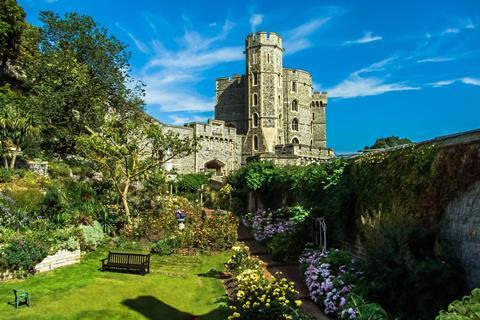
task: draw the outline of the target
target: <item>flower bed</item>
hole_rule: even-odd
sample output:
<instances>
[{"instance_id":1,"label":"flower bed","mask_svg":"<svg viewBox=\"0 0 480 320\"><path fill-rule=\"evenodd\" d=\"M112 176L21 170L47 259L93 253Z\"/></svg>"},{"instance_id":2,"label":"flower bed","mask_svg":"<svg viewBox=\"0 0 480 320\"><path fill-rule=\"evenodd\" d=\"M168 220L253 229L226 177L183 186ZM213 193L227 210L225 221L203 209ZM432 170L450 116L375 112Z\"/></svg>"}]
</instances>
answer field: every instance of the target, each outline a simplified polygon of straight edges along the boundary
<instances>
[{"instance_id":1,"label":"flower bed","mask_svg":"<svg viewBox=\"0 0 480 320\"><path fill-rule=\"evenodd\" d=\"M274 279L268 279L265 275L265 271L261 262L257 259L249 256L248 247L242 245L233 247L234 253L232 257L226 264L226 270L234 274L235 287L235 291L229 296L228 303L231 313L228 319L256 319L267 320L290 319L297 320L309 318L300 312L301 301L297 299L298 293L294 288L294 284L284 278Z\"/></svg>"},{"instance_id":2,"label":"flower bed","mask_svg":"<svg viewBox=\"0 0 480 320\"><path fill-rule=\"evenodd\" d=\"M367 303L364 298L365 294L365 284L362 278L362 272L358 270L355 262L347 252L336 250L329 252L322 252L318 250L307 250L299 257L299 262L303 265L305 272L305 280L310 293L310 297L314 302L323 307L324 312L328 315L333 316L339 319L360 319L379 320L388 318L386 312L377 304Z\"/></svg>"}]
</instances>

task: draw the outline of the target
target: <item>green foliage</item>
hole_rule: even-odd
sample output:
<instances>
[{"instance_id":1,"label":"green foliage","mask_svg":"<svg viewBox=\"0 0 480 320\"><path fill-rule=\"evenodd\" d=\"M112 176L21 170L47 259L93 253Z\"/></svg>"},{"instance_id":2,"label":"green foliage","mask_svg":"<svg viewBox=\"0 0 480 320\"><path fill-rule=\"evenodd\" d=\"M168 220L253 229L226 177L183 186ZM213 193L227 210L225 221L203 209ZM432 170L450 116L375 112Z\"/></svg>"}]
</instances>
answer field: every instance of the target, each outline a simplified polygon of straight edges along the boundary
<instances>
[{"instance_id":1,"label":"green foliage","mask_svg":"<svg viewBox=\"0 0 480 320\"><path fill-rule=\"evenodd\" d=\"M450 264L438 260L434 257L429 239L429 235L422 231L420 220L400 209L396 209L391 212L380 212L376 214L362 217L361 235L363 247L366 255L365 264L366 276L370 284L368 291L372 300L379 302L390 311L404 319L409 319L414 316L430 320L438 310L445 305L461 292L463 283L460 275ZM384 270L382 273L377 270ZM446 288L445 283L449 284Z\"/></svg>"},{"instance_id":2,"label":"green foliage","mask_svg":"<svg viewBox=\"0 0 480 320\"><path fill-rule=\"evenodd\" d=\"M1 72L0 77L0 85L1 85L6 75L2 74L6 71L7 62L11 63L14 62L20 51L21 37L26 25L25 20L26 15L22 8L17 4L16 0L3 0L0 9L0 68Z\"/></svg>"},{"instance_id":3,"label":"green foliage","mask_svg":"<svg viewBox=\"0 0 480 320\"><path fill-rule=\"evenodd\" d=\"M97 246L103 241L104 235L102 227L98 221L94 221L93 225L82 225L79 227L80 237L80 246L83 251L91 251L96 250Z\"/></svg>"},{"instance_id":4,"label":"green foliage","mask_svg":"<svg viewBox=\"0 0 480 320\"><path fill-rule=\"evenodd\" d=\"M162 255L169 255L174 253L175 249L177 246L177 239L174 237L167 237L169 238L162 239L157 241L152 244L151 248L151 252L154 253Z\"/></svg>"},{"instance_id":5,"label":"green foliage","mask_svg":"<svg viewBox=\"0 0 480 320\"><path fill-rule=\"evenodd\" d=\"M298 257L302 252L305 247L305 234L304 230L296 230L291 232L281 233L274 235L271 239L267 241L266 246L275 261L280 261L284 262L291 261L296 261Z\"/></svg>"},{"instance_id":6,"label":"green foliage","mask_svg":"<svg viewBox=\"0 0 480 320\"><path fill-rule=\"evenodd\" d=\"M262 262L258 258L250 256L249 252L249 248L244 244L240 243L232 247L233 252L232 256L225 264L225 270L235 275L237 275L244 271L249 269L256 270L261 268Z\"/></svg>"},{"instance_id":7,"label":"green foliage","mask_svg":"<svg viewBox=\"0 0 480 320\"><path fill-rule=\"evenodd\" d=\"M464 296L462 300L457 300L452 302L448 307L447 311L442 310L439 314L434 320L480 320L480 289L477 288L472 290L471 294L467 296Z\"/></svg>"},{"instance_id":8,"label":"green foliage","mask_svg":"<svg viewBox=\"0 0 480 320\"><path fill-rule=\"evenodd\" d=\"M354 319L363 320L388 320L389 318L386 312L379 304L373 303L368 303L360 296L353 293L349 295L347 307L351 307L356 309L358 312L358 316Z\"/></svg>"},{"instance_id":9,"label":"green foliage","mask_svg":"<svg viewBox=\"0 0 480 320\"><path fill-rule=\"evenodd\" d=\"M68 238L60 247L62 249L70 251L75 251L79 249L80 249L80 243L78 239L76 237L72 236Z\"/></svg>"},{"instance_id":10,"label":"green foliage","mask_svg":"<svg viewBox=\"0 0 480 320\"><path fill-rule=\"evenodd\" d=\"M1 254L4 266L9 270L13 270L21 272L27 272L34 273L34 266L46 257L48 253L48 248L42 243L36 239L29 237L20 237L22 238L13 239L10 244L1 250Z\"/></svg>"},{"instance_id":11,"label":"green foliage","mask_svg":"<svg viewBox=\"0 0 480 320\"><path fill-rule=\"evenodd\" d=\"M206 184L210 178L212 174L196 173L188 174L179 175L175 184L178 192L182 192L191 193L197 192L202 189L202 186Z\"/></svg>"},{"instance_id":12,"label":"green foliage","mask_svg":"<svg viewBox=\"0 0 480 320\"><path fill-rule=\"evenodd\" d=\"M60 161L53 161L48 163L48 173L50 177L54 179L59 178L69 178L72 172L71 168L70 167L66 162Z\"/></svg>"},{"instance_id":13,"label":"green foliage","mask_svg":"<svg viewBox=\"0 0 480 320\"><path fill-rule=\"evenodd\" d=\"M0 168L0 183L6 183L11 182L14 176L15 175L14 170L6 168Z\"/></svg>"},{"instance_id":14,"label":"green foliage","mask_svg":"<svg viewBox=\"0 0 480 320\"><path fill-rule=\"evenodd\" d=\"M195 149L195 142L190 138L184 138L171 131L163 132L161 127L145 116L140 114L132 114L124 118L111 116L108 122L104 124L100 132L90 131L90 135L80 136L77 141L84 156L91 160L103 174L104 178L112 183L122 201L126 220L128 224L132 223L129 202L131 184L153 171L164 163L172 159L187 156Z\"/></svg>"},{"instance_id":15,"label":"green foliage","mask_svg":"<svg viewBox=\"0 0 480 320\"><path fill-rule=\"evenodd\" d=\"M378 138L372 146L367 146L364 148L365 150L372 149L380 149L398 146L408 144L412 144L412 141L406 138L400 138L397 136L389 136L391 137L379 138Z\"/></svg>"}]
</instances>

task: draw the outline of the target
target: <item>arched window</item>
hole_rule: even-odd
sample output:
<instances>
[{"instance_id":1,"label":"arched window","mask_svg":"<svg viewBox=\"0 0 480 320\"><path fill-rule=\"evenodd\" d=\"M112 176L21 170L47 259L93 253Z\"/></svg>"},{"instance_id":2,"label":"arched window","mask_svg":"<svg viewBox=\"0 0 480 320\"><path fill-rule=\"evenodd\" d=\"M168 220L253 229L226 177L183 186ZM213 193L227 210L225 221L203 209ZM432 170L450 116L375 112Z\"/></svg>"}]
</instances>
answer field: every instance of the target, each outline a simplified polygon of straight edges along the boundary
<instances>
[{"instance_id":1,"label":"arched window","mask_svg":"<svg viewBox=\"0 0 480 320\"><path fill-rule=\"evenodd\" d=\"M310 143L310 148L314 147L313 146L313 141L311 138Z\"/></svg>"},{"instance_id":2,"label":"arched window","mask_svg":"<svg viewBox=\"0 0 480 320\"><path fill-rule=\"evenodd\" d=\"M312 107L315 107L315 102L312 102L310 106L310 107L314 108Z\"/></svg>"},{"instance_id":3,"label":"arched window","mask_svg":"<svg viewBox=\"0 0 480 320\"><path fill-rule=\"evenodd\" d=\"M297 92L297 83L298 82L294 81L292 83L292 90L293 92Z\"/></svg>"},{"instance_id":4,"label":"arched window","mask_svg":"<svg viewBox=\"0 0 480 320\"><path fill-rule=\"evenodd\" d=\"M254 106L258 105L258 96L255 92L253 95L253 104Z\"/></svg>"},{"instance_id":5,"label":"arched window","mask_svg":"<svg viewBox=\"0 0 480 320\"><path fill-rule=\"evenodd\" d=\"M295 117L292 121L292 131L298 131L298 121Z\"/></svg>"},{"instance_id":6,"label":"arched window","mask_svg":"<svg viewBox=\"0 0 480 320\"><path fill-rule=\"evenodd\" d=\"M267 54L267 62L270 62L270 56L271 55Z\"/></svg>"},{"instance_id":7,"label":"arched window","mask_svg":"<svg viewBox=\"0 0 480 320\"><path fill-rule=\"evenodd\" d=\"M299 141L296 137L292 139L292 144L299 144Z\"/></svg>"},{"instance_id":8,"label":"arched window","mask_svg":"<svg viewBox=\"0 0 480 320\"><path fill-rule=\"evenodd\" d=\"M281 97L279 94L278 99L278 103L281 108L282 105Z\"/></svg>"},{"instance_id":9,"label":"arched window","mask_svg":"<svg viewBox=\"0 0 480 320\"><path fill-rule=\"evenodd\" d=\"M282 114L279 114L279 118L278 119L279 123L279 127L281 127L283 125L282 120Z\"/></svg>"},{"instance_id":10,"label":"arched window","mask_svg":"<svg viewBox=\"0 0 480 320\"><path fill-rule=\"evenodd\" d=\"M324 106L322 101L320 101L320 107L323 107Z\"/></svg>"},{"instance_id":11,"label":"arched window","mask_svg":"<svg viewBox=\"0 0 480 320\"><path fill-rule=\"evenodd\" d=\"M298 102L295 100L293 100L291 105L292 111L298 111Z\"/></svg>"},{"instance_id":12,"label":"arched window","mask_svg":"<svg viewBox=\"0 0 480 320\"><path fill-rule=\"evenodd\" d=\"M319 107L319 103L320 102L316 101L316 106Z\"/></svg>"},{"instance_id":13,"label":"arched window","mask_svg":"<svg viewBox=\"0 0 480 320\"><path fill-rule=\"evenodd\" d=\"M254 150L258 150L258 138L255 134L253 137L253 148Z\"/></svg>"},{"instance_id":14,"label":"arched window","mask_svg":"<svg viewBox=\"0 0 480 320\"><path fill-rule=\"evenodd\" d=\"M253 73L253 85L258 85L258 73L254 72L256 73Z\"/></svg>"},{"instance_id":15,"label":"arched window","mask_svg":"<svg viewBox=\"0 0 480 320\"><path fill-rule=\"evenodd\" d=\"M258 122L259 118L257 113L254 113L253 116L253 127L257 127L258 126Z\"/></svg>"},{"instance_id":16,"label":"arched window","mask_svg":"<svg viewBox=\"0 0 480 320\"><path fill-rule=\"evenodd\" d=\"M312 120L315 120L315 113L312 113Z\"/></svg>"}]
</instances>

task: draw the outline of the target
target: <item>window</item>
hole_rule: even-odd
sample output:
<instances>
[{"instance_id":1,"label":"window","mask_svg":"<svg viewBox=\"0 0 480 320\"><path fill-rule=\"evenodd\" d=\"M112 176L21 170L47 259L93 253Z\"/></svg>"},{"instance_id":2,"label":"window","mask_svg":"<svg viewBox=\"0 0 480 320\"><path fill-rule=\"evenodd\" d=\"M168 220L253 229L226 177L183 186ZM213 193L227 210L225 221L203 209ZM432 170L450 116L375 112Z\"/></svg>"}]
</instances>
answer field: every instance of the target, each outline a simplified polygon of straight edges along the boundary
<instances>
[{"instance_id":1,"label":"window","mask_svg":"<svg viewBox=\"0 0 480 320\"><path fill-rule=\"evenodd\" d=\"M255 134L253 137L253 148L254 150L258 150L258 138Z\"/></svg>"},{"instance_id":2,"label":"window","mask_svg":"<svg viewBox=\"0 0 480 320\"><path fill-rule=\"evenodd\" d=\"M324 106L322 101L320 101L320 107L323 107Z\"/></svg>"},{"instance_id":3,"label":"window","mask_svg":"<svg viewBox=\"0 0 480 320\"><path fill-rule=\"evenodd\" d=\"M292 121L292 131L298 131L298 128L299 124L297 119L295 117Z\"/></svg>"},{"instance_id":4,"label":"window","mask_svg":"<svg viewBox=\"0 0 480 320\"><path fill-rule=\"evenodd\" d=\"M278 103L280 107L282 106L281 97L279 94L278 99Z\"/></svg>"},{"instance_id":5,"label":"window","mask_svg":"<svg viewBox=\"0 0 480 320\"><path fill-rule=\"evenodd\" d=\"M295 100L293 100L291 105L292 111L298 111L298 102Z\"/></svg>"},{"instance_id":6,"label":"window","mask_svg":"<svg viewBox=\"0 0 480 320\"><path fill-rule=\"evenodd\" d=\"M258 105L258 96L255 92L253 95L253 104L254 106Z\"/></svg>"},{"instance_id":7,"label":"window","mask_svg":"<svg viewBox=\"0 0 480 320\"><path fill-rule=\"evenodd\" d=\"M270 60L270 56L271 55L267 54L267 61L269 64Z\"/></svg>"},{"instance_id":8,"label":"window","mask_svg":"<svg viewBox=\"0 0 480 320\"><path fill-rule=\"evenodd\" d=\"M253 73L253 85L258 85L258 73Z\"/></svg>"},{"instance_id":9,"label":"window","mask_svg":"<svg viewBox=\"0 0 480 320\"><path fill-rule=\"evenodd\" d=\"M318 108L319 106L319 102L317 100L316 105Z\"/></svg>"},{"instance_id":10,"label":"window","mask_svg":"<svg viewBox=\"0 0 480 320\"><path fill-rule=\"evenodd\" d=\"M292 144L299 144L299 141L296 137L292 139Z\"/></svg>"},{"instance_id":11,"label":"window","mask_svg":"<svg viewBox=\"0 0 480 320\"><path fill-rule=\"evenodd\" d=\"M282 114L280 114L278 119L279 123L279 127L282 127Z\"/></svg>"},{"instance_id":12,"label":"window","mask_svg":"<svg viewBox=\"0 0 480 320\"><path fill-rule=\"evenodd\" d=\"M298 82L294 81L292 83L292 90L293 92L297 92L297 83Z\"/></svg>"},{"instance_id":13,"label":"window","mask_svg":"<svg viewBox=\"0 0 480 320\"><path fill-rule=\"evenodd\" d=\"M253 116L253 127L257 127L258 126L258 122L259 118L257 113L254 113Z\"/></svg>"},{"instance_id":14,"label":"window","mask_svg":"<svg viewBox=\"0 0 480 320\"><path fill-rule=\"evenodd\" d=\"M279 73L278 75L278 84L280 87L281 83L281 77Z\"/></svg>"},{"instance_id":15,"label":"window","mask_svg":"<svg viewBox=\"0 0 480 320\"><path fill-rule=\"evenodd\" d=\"M282 144L282 139L280 135L278 138L278 144Z\"/></svg>"},{"instance_id":16,"label":"window","mask_svg":"<svg viewBox=\"0 0 480 320\"><path fill-rule=\"evenodd\" d=\"M310 147L314 146L313 145L313 140L310 140Z\"/></svg>"},{"instance_id":17,"label":"window","mask_svg":"<svg viewBox=\"0 0 480 320\"><path fill-rule=\"evenodd\" d=\"M315 113L312 113L312 120L315 120Z\"/></svg>"}]
</instances>

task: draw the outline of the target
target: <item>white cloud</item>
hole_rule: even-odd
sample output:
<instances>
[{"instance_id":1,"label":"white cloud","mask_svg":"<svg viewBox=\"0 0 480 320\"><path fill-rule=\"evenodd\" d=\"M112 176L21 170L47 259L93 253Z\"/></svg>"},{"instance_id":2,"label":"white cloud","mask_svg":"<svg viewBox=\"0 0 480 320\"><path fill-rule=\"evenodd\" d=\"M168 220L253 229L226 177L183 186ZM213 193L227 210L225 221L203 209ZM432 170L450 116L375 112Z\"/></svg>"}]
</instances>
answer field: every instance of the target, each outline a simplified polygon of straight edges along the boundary
<instances>
[{"instance_id":1,"label":"white cloud","mask_svg":"<svg viewBox=\"0 0 480 320\"><path fill-rule=\"evenodd\" d=\"M453 84L456 80L457 79L452 79L450 80L443 80L432 83L430 83L431 86L436 87L440 87L447 86Z\"/></svg>"},{"instance_id":2,"label":"white cloud","mask_svg":"<svg viewBox=\"0 0 480 320\"><path fill-rule=\"evenodd\" d=\"M385 83L384 79L373 77L369 77L351 76L334 87L328 90L329 97L336 98L349 98L379 95L388 92L397 91L416 90L420 89L419 87L411 86L401 82L393 83Z\"/></svg>"},{"instance_id":3,"label":"white cloud","mask_svg":"<svg viewBox=\"0 0 480 320\"><path fill-rule=\"evenodd\" d=\"M365 31L364 34L364 36L358 39L354 40L349 40L344 42L343 44L344 46L348 45L357 44L364 44L372 42L379 41L383 39L382 36L372 35L374 34L370 31Z\"/></svg>"},{"instance_id":4,"label":"white cloud","mask_svg":"<svg viewBox=\"0 0 480 320\"><path fill-rule=\"evenodd\" d=\"M157 34L157 28L156 26L150 18L146 17L145 16L145 20L154 34Z\"/></svg>"},{"instance_id":5,"label":"white cloud","mask_svg":"<svg viewBox=\"0 0 480 320\"><path fill-rule=\"evenodd\" d=\"M464 77L462 78L454 79L438 81L433 83L430 83L431 86L436 87L442 87L450 85L457 82L460 82L464 84L472 85L476 86L480 86L480 79L476 78L468 77Z\"/></svg>"},{"instance_id":6,"label":"white cloud","mask_svg":"<svg viewBox=\"0 0 480 320\"><path fill-rule=\"evenodd\" d=\"M150 108L155 108L162 112L183 112L191 115L182 114L172 119L176 124L191 121L203 121L191 114L198 112L212 111L215 104L215 97L198 94L194 85L203 80L203 72L219 64L244 59L243 47L237 46L220 46L221 42L227 37L234 24L230 21L226 20L216 35L206 36L196 31L187 30L177 42L179 47L175 50L168 49L158 40L153 40L152 44L155 54L145 65L138 76L146 85L146 101ZM212 93L214 87L212 83Z\"/></svg>"},{"instance_id":7,"label":"white cloud","mask_svg":"<svg viewBox=\"0 0 480 320\"><path fill-rule=\"evenodd\" d=\"M150 68L159 66L169 68L188 68L186 69L208 67L216 64L242 60L244 58L243 51L243 47L237 46L239 47L225 47L209 51L199 52L187 50L176 52L167 52L158 57L153 59L148 63L147 68Z\"/></svg>"},{"instance_id":8,"label":"white cloud","mask_svg":"<svg viewBox=\"0 0 480 320\"><path fill-rule=\"evenodd\" d=\"M468 77L464 77L459 80L465 84L468 84L478 86L480 86L480 79Z\"/></svg>"},{"instance_id":9,"label":"white cloud","mask_svg":"<svg viewBox=\"0 0 480 320\"><path fill-rule=\"evenodd\" d=\"M302 50L308 48L312 46L312 44L308 37L309 36L316 31L331 19L331 17L325 17L323 18L315 19L298 26L291 30L286 33L284 44L286 54L291 54Z\"/></svg>"},{"instance_id":10,"label":"white cloud","mask_svg":"<svg viewBox=\"0 0 480 320\"><path fill-rule=\"evenodd\" d=\"M452 61L456 59L452 57L448 57L436 56L438 57L434 57L417 60L417 63L430 63L443 62Z\"/></svg>"},{"instance_id":11,"label":"white cloud","mask_svg":"<svg viewBox=\"0 0 480 320\"><path fill-rule=\"evenodd\" d=\"M262 14L252 14L250 17L249 21L252 33L253 32L255 32L257 27L261 24L263 23L264 15Z\"/></svg>"},{"instance_id":12,"label":"white cloud","mask_svg":"<svg viewBox=\"0 0 480 320\"><path fill-rule=\"evenodd\" d=\"M475 29L476 27L476 26L470 18L460 18L460 25L465 29Z\"/></svg>"},{"instance_id":13,"label":"white cloud","mask_svg":"<svg viewBox=\"0 0 480 320\"><path fill-rule=\"evenodd\" d=\"M442 32L444 33L442 34L456 34L460 32L460 29L458 28L448 28Z\"/></svg>"},{"instance_id":14,"label":"white cloud","mask_svg":"<svg viewBox=\"0 0 480 320\"><path fill-rule=\"evenodd\" d=\"M397 58L396 54L392 56L387 58L380 61L374 63L366 67L356 71L352 73L352 75L357 76L361 75L363 73L367 73L383 71L385 70L387 66L397 59Z\"/></svg>"},{"instance_id":15,"label":"white cloud","mask_svg":"<svg viewBox=\"0 0 480 320\"><path fill-rule=\"evenodd\" d=\"M130 32L124 28L117 22L115 24L117 28L118 28L127 34L128 36L133 42L137 48L139 50L144 53L149 53L150 51L148 47L141 41L137 38Z\"/></svg>"},{"instance_id":16,"label":"white cloud","mask_svg":"<svg viewBox=\"0 0 480 320\"><path fill-rule=\"evenodd\" d=\"M208 120L208 118L206 117L198 116L186 117L182 115L173 114L175 115L170 115L169 118L173 120L172 124L177 125L182 125L186 123L195 122L204 122Z\"/></svg>"}]
</instances>

